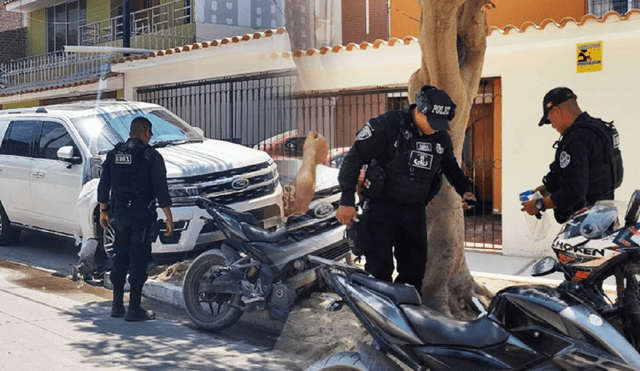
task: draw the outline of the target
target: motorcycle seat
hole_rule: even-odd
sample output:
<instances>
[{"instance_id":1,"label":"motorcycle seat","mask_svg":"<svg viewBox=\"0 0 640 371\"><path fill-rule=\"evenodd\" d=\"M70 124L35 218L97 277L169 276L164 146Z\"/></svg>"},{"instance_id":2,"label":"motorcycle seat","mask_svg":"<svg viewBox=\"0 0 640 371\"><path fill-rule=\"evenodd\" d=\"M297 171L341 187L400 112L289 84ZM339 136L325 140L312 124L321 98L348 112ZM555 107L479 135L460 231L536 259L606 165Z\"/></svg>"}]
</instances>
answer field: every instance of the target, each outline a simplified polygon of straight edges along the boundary
<instances>
[{"instance_id":1,"label":"motorcycle seat","mask_svg":"<svg viewBox=\"0 0 640 371\"><path fill-rule=\"evenodd\" d=\"M360 284L391 299L396 305L405 304L421 304L421 299L417 291L414 286L402 283L392 283L384 281L362 274L353 274L351 277L352 281Z\"/></svg>"},{"instance_id":2,"label":"motorcycle seat","mask_svg":"<svg viewBox=\"0 0 640 371\"><path fill-rule=\"evenodd\" d=\"M491 346L505 342L509 338L509 333L495 322L485 316L469 322L456 320L445 316L434 310L428 307L420 305L401 305L400 307L409 322L417 333L421 340L428 345L436 345L459 346L479 349Z\"/></svg>"},{"instance_id":3,"label":"motorcycle seat","mask_svg":"<svg viewBox=\"0 0 640 371\"><path fill-rule=\"evenodd\" d=\"M288 232L284 229L279 228L272 232L250 224L242 222L242 229L249 241L254 242L262 242L275 243L281 241L285 239L289 236Z\"/></svg>"}]
</instances>

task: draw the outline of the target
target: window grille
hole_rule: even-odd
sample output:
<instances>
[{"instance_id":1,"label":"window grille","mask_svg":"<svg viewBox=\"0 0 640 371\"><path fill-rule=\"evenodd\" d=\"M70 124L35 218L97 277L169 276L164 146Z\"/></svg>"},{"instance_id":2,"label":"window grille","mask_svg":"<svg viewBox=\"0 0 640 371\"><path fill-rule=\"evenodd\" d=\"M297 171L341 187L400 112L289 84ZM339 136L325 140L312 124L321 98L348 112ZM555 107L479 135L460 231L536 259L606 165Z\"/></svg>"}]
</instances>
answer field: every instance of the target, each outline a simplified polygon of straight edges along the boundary
<instances>
[{"instance_id":1,"label":"window grille","mask_svg":"<svg viewBox=\"0 0 640 371\"><path fill-rule=\"evenodd\" d=\"M626 14L629 10L640 8L640 0L589 0L589 13L593 14L598 17L604 16L607 12L611 11L615 11L622 15Z\"/></svg>"}]
</instances>

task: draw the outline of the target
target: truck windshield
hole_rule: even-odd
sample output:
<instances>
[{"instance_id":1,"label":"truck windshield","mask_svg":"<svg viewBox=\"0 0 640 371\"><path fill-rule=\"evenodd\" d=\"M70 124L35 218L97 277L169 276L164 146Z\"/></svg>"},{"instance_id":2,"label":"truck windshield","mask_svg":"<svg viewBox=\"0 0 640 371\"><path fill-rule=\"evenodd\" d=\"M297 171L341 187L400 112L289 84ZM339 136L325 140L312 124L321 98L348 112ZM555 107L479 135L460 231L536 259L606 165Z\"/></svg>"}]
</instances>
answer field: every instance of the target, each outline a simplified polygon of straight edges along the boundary
<instances>
[{"instance_id":1,"label":"truck windshield","mask_svg":"<svg viewBox=\"0 0 640 371\"><path fill-rule=\"evenodd\" d=\"M126 141L129 136L130 122L137 117L145 117L151 121L153 134L150 145L172 145L190 142L201 142L205 139L198 131L164 108L156 106L132 110L125 107L116 107L120 109L100 109L98 113L87 116L76 117L72 119L76 126L83 140L93 155L105 154L114 147L117 143Z\"/></svg>"}]
</instances>

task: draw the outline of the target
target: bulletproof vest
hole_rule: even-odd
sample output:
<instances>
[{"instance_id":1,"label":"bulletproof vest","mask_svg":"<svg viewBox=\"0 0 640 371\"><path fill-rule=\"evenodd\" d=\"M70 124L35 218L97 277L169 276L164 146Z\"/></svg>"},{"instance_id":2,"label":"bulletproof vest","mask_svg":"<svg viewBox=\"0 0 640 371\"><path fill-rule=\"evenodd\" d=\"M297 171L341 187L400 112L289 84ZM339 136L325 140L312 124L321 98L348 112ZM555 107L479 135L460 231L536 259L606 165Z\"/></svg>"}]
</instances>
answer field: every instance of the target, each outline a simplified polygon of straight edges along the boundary
<instances>
[{"instance_id":1,"label":"bulletproof vest","mask_svg":"<svg viewBox=\"0 0 640 371\"><path fill-rule=\"evenodd\" d=\"M116 198L127 199L134 201L148 202L152 198L151 194L150 179L150 162L147 155L147 151L150 147L140 142L130 140L126 142L117 144L114 149L115 153L111 167L111 188Z\"/></svg>"},{"instance_id":2,"label":"bulletproof vest","mask_svg":"<svg viewBox=\"0 0 640 371\"><path fill-rule=\"evenodd\" d=\"M602 139L605 144L605 150L603 154L603 163L599 164L592 164L589 170L589 188L587 196L587 202L591 204L600 199L601 196L612 192L621 185L623 178L623 166L621 152L619 148L620 140L619 134L613 123L608 123L599 119L591 118L587 121L583 122L577 122L571 125L565 134L558 149L558 153L561 153L563 147L571 140L570 133L580 128L587 129L595 133Z\"/></svg>"},{"instance_id":3,"label":"bulletproof vest","mask_svg":"<svg viewBox=\"0 0 640 371\"><path fill-rule=\"evenodd\" d=\"M423 137L414 134L406 119L397 114L396 117L400 124L400 132L395 143L396 149L394 157L383 165L387 174L382 193L386 197L395 199L401 203L412 205L425 204L430 201L440 188L442 182L440 162L444 153L444 149L435 136ZM394 127L393 122L388 126Z\"/></svg>"}]
</instances>

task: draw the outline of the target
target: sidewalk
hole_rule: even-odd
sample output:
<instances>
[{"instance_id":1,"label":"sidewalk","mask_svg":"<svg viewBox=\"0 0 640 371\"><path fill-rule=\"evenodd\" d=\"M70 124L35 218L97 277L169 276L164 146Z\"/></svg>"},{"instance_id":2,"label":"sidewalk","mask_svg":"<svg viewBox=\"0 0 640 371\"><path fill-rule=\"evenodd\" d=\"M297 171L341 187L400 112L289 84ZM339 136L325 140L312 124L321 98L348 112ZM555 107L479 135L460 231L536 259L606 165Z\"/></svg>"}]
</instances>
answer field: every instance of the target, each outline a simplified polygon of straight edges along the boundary
<instances>
[{"instance_id":1,"label":"sidewalk","mask_svg":"<svg viewBox=\"0 0 640 371\"><path fill-rule=\"evenodd\" d=\"M247 370L265 371L302 370L296 365L300 362L292 356L273 352L265 339L261 345L229 332L215 336L195 330L193 325L180 318L168 318L165 314L152 321L130 323L121 318L109 317L111 293L107 290L62 278L52 278L50 271L34 269L16 264L0 262L0 353L0 369L4 371L44 370L51 371L86 370L138 370L153 371L176 370L202 371L215 369L228 371Z\"/></svg>"}]
</instances>

